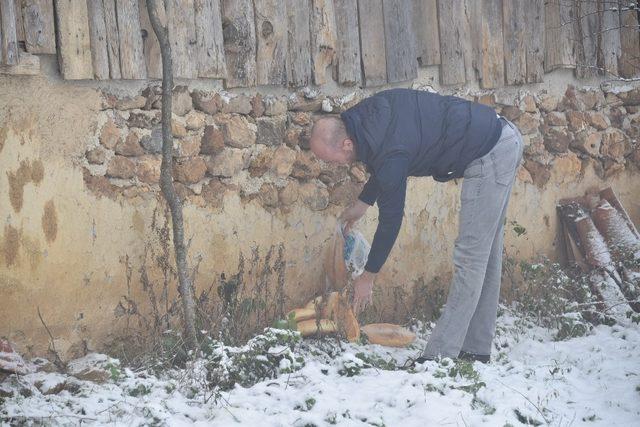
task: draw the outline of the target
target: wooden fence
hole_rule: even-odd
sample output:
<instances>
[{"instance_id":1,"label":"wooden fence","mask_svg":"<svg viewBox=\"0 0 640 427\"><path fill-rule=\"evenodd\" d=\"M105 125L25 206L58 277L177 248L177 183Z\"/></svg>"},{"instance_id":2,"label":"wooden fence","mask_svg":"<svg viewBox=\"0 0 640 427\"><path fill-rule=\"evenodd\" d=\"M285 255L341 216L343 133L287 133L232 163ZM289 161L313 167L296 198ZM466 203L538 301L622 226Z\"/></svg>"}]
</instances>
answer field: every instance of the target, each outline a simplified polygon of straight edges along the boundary
<instances>
[{"instance_id":1,"label":"wooden fence","mask_svg":"<svg viewBox=\"0 0 640 427\"><path fill-rule=\"evenodd\" d=\"M640 44L637 1L631 0L166 0L172 5L169 20L175 77L188 79L205 78L223 79L227 88L262 85L283 85L294 87L325 84L330 78L341 85L376 86L414 79L420 66L439 65L441 85L458 85L477 80L484 89L543 81L544 74L560 67L574 68L577 77L586 78L598 75L633 77L640 73ZM39 71L38 54L57 54L61 73L65 79L158 79L162 75L159 46L148 17L145 0L0 0L1 45L0 73L33 74Z\"/></svg>"}]
</instances>

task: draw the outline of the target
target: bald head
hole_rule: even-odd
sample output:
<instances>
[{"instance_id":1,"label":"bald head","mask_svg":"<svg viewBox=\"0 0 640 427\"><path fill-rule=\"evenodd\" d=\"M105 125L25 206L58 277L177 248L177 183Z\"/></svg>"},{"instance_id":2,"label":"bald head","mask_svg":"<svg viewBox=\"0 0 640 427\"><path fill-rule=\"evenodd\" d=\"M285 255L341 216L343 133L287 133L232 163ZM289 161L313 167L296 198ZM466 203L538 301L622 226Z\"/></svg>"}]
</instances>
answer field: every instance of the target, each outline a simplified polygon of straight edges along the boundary
<instances>
[{"instance_id":1,"label":"bald head","mask_svg":"<svg viewBox=\"0 0 640 427\"><path fill-rule=\"evenodd\" d=\"M352 141L347 133L346 128L342 119L338 117L323 117L316 120L311 131L310 144L310 148L318 158L328 162L333 162L341 164L349 164L355 160L355 149Z\"/></svg>"}]
</instances>

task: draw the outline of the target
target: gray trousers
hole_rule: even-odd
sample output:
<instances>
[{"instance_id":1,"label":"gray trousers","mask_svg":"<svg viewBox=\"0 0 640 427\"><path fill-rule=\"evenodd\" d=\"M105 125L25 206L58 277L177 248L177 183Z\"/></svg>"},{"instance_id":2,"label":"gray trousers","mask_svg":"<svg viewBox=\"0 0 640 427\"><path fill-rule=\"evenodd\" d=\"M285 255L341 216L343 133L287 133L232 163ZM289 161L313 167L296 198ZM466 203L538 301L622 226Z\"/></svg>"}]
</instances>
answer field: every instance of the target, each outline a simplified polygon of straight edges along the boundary
<instances>
[{"instance_id":1,"label":"gray trousers","mask_svg":"<svg viewBox=\"0 0 640 427\"><path fill-rule=\"evenodd\" d=\"M496 320L501 280L504 225L508 202L517 171L522 158L523 146L522 136L516 126L508 122L494 148L484 156L471 162L465 170L461 193L461 207L459 219L459 232L455 243L453 259L454 272L445 307L430 337L422 355L429 358L438 356L456 358L460 351L481 355L490 355Z\"/></svg>"}]
</instances>

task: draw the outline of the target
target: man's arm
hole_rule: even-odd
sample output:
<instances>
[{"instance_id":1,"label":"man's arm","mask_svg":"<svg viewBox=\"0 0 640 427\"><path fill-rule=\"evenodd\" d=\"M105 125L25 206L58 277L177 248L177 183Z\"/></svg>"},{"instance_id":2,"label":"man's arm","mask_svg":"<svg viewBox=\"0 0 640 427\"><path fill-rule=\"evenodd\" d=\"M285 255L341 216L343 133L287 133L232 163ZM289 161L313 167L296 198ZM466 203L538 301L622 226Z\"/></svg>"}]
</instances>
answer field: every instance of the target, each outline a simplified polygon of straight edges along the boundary
<instances>
[{"instance_id":1,"label":"man's arm","mask_svg":"<svg viewBox=\"0 0 640 427\"><path fill-rule=\"evenodd\" d=\"M378 188L375 177L372 173L368 180L365 184L358 198L358 199L362 201L372 207L378 196Z\"/></svg>"},{"instance_id":2,"label":"man's arm","mask_svg":"<svg viewBox=\"0 0 640 427\"><path fill-rule=\"evenodd\" d=\"M403 218L409 161L408 156L404 153L395 153L386 159L382 167L376 173L375 182L379 212L378 226L375 233L365 270L370 273L377 273L385 262L396 240Z\"/></svg>"}]
</instances>

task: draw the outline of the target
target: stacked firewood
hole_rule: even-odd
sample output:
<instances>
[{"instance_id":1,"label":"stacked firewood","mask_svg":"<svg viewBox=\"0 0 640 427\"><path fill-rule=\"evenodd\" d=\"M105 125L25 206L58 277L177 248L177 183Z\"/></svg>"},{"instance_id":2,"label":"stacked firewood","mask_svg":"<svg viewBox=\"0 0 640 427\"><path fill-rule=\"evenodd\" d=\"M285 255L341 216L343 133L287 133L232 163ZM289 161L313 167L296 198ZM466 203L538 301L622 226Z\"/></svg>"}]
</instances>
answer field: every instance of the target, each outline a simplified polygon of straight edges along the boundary
<instances>
[{"instance_id":1,"label":"stacked firewood","mask_svg":"<svg viewBox=\"0 0 640 427\"><path fill-rule=\"evenodd\" d=\"M582 271L590 274L591 288L614 317L623 318L629 310L640 311L640 290L636 283L640 281L640 261L640 235L621 203L611 188L596 192L589 192L583 197L561 200L557 207L562 226L562 233L568 260L577 264Z\"/></svg>"}]
</instances>

